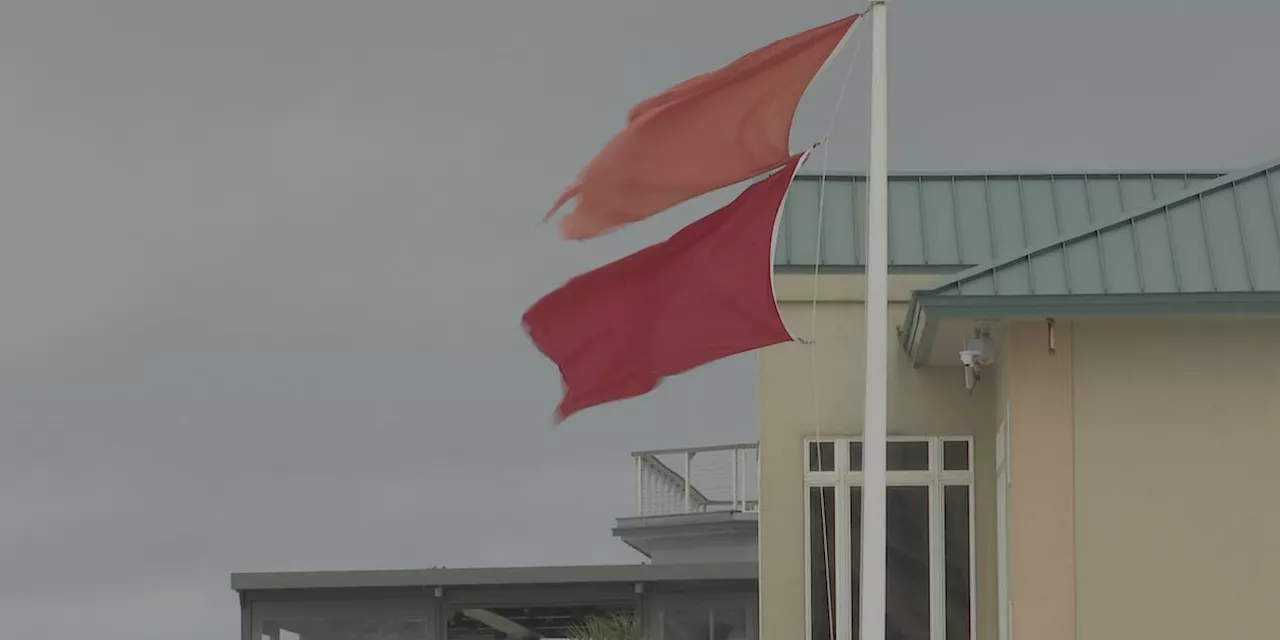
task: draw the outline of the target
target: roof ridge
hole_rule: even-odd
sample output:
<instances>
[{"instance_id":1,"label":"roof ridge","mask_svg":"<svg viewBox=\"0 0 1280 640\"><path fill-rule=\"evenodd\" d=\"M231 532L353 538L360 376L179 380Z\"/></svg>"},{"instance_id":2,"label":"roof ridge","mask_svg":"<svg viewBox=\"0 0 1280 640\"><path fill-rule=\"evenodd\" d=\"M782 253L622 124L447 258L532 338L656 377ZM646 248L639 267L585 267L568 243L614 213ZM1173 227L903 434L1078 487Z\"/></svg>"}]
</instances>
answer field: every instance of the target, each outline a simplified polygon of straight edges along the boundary
<instances>
[{"instance_id":1,"label":"roof ridge","mask_svg":"<svg viewBox=\"0 0 1280 640\"><path fill-rule=\"evenodd\" d=\"M1075 240L1157 214L1215 191L1280 167L1280 156L1243 170L1227 174L1203 184L1191 186L1174 194L1139 208L1131 213L1122 213L1119 217L1090 225L1077 231L1061 234L1052 240L1023 248L1008 256L980 264L955 274L924 289L917 289L916 293L934 293L963 283L1042 253L1070 243Z\"/></svg>"}]
</instances>

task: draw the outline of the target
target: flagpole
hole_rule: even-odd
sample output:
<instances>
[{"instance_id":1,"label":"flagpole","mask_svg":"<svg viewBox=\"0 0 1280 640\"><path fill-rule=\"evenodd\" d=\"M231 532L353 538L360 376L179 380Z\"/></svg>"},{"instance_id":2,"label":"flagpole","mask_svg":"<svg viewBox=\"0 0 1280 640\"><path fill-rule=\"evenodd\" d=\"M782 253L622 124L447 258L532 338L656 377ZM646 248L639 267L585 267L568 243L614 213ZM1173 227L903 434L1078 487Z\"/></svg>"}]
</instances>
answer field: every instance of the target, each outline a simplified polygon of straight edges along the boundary
<instances>
[{"instance_id":1,"label":"flagpole","mask_svg":"<svg viewBox=\"0 0 1280 640\"><path fill-rule=\"evenodd\" d=\"M866 257L866 360L863 438L863 516L861 577L860 640L885 640L886 580L886 483L888 298L887 294L888 232L887 125L886 0L872 0L870 7L872 26L870 154L867 178L868 200L868 245Z\"/></svg>"}]
</instances>

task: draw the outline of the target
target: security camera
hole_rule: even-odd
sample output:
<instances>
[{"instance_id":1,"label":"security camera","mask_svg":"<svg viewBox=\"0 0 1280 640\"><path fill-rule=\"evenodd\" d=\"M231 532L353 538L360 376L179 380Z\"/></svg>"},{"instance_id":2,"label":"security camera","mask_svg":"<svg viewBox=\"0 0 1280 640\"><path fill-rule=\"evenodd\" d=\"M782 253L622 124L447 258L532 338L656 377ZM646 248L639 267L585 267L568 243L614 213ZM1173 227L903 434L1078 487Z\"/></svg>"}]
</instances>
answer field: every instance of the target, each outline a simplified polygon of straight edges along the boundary
<instances>
[{"instance_id":1,"label":"security camera","mask_svg":"<svg viewBox=\"0 0 1280 640\"><path fill-rule=\"evenodd\" d=\"M989 335L986 331L980 329L975 332L974 337L966 340L959 352L959 357L962 363L967 366L991 364L994 359L994 346Z\"/></svg>"},{"instance_id":2,"label":"security camera","mask_svg":"<svg viewBox=\"0 0 1280 640\"><path fill-rule=\"evenodd\" d=\"M981 365L977 362L973 362L964 364L965 384L966 390L971 394L977 383L981 378Z\"/></svg>"},{"instance_id":3,"label":"security camera","mask_svg":"<svg viewBox=\"0 0 1280 640\"><path fill-rule=\"evenodd\" d=\"M989 334L983 327L975 330L973 338L966 340L958 355L964 367L966 389L971 392L981 378L981 367L994 362L994 347Z\"/></svg>"}]
</instances>

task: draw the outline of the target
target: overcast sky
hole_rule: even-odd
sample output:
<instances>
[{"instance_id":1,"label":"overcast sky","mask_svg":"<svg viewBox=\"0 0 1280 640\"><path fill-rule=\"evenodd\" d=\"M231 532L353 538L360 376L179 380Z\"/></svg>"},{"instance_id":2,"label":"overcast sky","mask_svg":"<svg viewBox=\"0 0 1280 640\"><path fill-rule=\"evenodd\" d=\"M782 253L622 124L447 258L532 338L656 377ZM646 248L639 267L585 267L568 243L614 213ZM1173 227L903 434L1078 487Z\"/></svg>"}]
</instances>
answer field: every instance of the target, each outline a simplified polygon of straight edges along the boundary
<instances>
[{"instance_id":1,"label":"overcast sky","mask_svg":"<svg viewBox=\"0 0 1280 640\"><path fill-rule=\"evenodd\" d=\"M752 357L735 358L670 382L649 397L581 414L556 430L548 422L560 391L557 374L520 333L518 317L531 301L573 274L660 238L727 198L721 193L604 240L569 245L536 224L549 204L641 98L774 39L864 7L841 0L5 0L0 3L0 620L5 638L218 639L236 637L238 609L227 574L238 571L626 562L638 558L608 534L613 519L631 509L629 450L755 440ZM1207 169L1244 167L1280 154L1280 4L1272 0L894 0L891 9L891 166L902 170ZM834 169L864 166L866 75L857 72L832 147ZM795 147L821 136L845 70L843 57L811 92L798 118Z\"/></svg>"}]
</instances>

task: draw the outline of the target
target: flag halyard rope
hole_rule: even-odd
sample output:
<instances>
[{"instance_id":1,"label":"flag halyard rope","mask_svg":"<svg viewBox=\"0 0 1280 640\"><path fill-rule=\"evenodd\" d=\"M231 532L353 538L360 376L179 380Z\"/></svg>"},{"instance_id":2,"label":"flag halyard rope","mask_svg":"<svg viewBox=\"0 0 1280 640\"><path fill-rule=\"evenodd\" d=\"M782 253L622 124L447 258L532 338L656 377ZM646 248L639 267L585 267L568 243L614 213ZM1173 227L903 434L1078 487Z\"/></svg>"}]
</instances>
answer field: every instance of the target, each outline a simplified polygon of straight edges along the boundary
<instances>
[{"instance_id":1,"label":"flag halyard rope","mask_svg":"<svg viewBox=\"0 0 1280 640\"><path fill-rule=\"evenodd\" d=\"M822 457L821 438L821 408L818 389L818 378L819 374L818 359L817 319L822 242L825 207L825 188L829 170L830 142L843 101L851 82L861 44L859 40L850 56L846 73L826 130L817 144L823 146L823 155L820 169L818 207L815 243L814 264L809 337L801 343L808 345L810 355L812 416L814 427L814 441L819 443L816 448L820 461ZM832 559L828 534L827 509L825 493L819 493L823 502L820 506L822 535L824 584L827 599L828 629L829 637L834 638L836 631L836 594L831 582ZM851 28L856 29L865 14L865 10ZM833 446L833 464L835 451Z\"/></svg>"}]
</instances>

